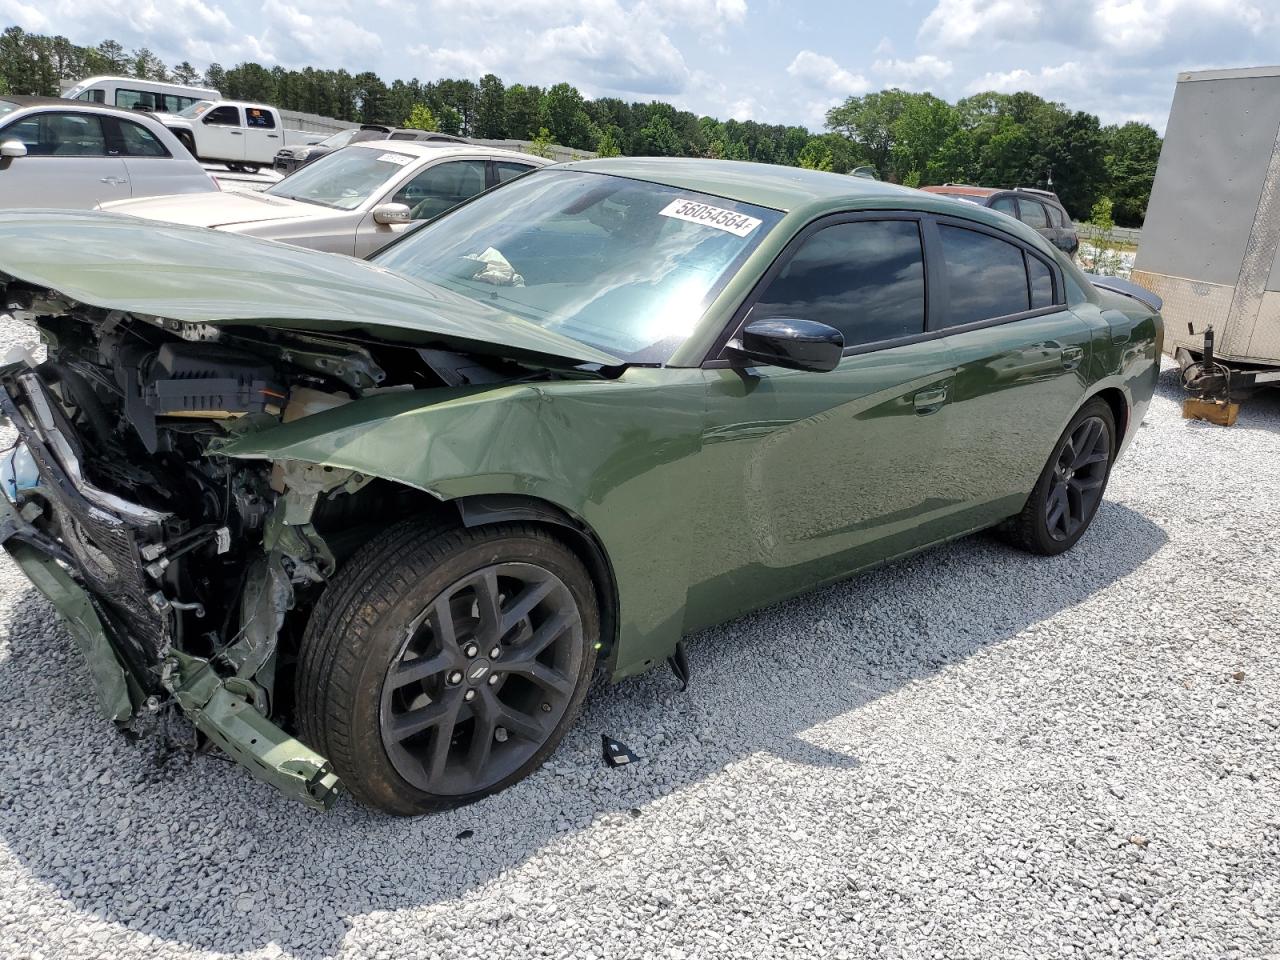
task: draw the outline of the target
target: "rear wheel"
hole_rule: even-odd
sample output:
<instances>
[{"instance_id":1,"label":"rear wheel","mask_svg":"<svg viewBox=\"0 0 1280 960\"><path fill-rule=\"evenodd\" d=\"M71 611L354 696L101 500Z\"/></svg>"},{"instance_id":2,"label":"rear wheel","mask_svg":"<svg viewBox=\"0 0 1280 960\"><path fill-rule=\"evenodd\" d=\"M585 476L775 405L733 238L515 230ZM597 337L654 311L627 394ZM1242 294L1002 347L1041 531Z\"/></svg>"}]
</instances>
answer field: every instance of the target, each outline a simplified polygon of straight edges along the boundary
<instances>
[{"instance_id":1,"label":"rear wheel","mask_svg":"<svg viewBox=\"0 0 1280 960\"><path fill-rule=\"evenodd\" d=\"M1087 531L1103 498L1116 448L1114 416L1108 404L1101 400L1092 400L1083 407L1070 423L1056 446L1021 514L1011 522L1009 532L1013 541L1031 552L1052 556L1070 549Z\"/></svg>"},{"instance_id":2,"label":"rear wheel","mask_svg":"<svg viewBox=\"0 0 1280 960\"><path fill-rule=\"evenodd\" d=\"M413 522L392 528L353 557L336 576L312 614L301 647L297 678L298 719L303 737L328 757L354 797L389 812L408 816L468 803L509 786L529 774L552 752L578 713L594 667L599 618L593 585L584 567L570 550L539 527L517 524L467 529L440 529Z\"/></svg>"}]
</instances>

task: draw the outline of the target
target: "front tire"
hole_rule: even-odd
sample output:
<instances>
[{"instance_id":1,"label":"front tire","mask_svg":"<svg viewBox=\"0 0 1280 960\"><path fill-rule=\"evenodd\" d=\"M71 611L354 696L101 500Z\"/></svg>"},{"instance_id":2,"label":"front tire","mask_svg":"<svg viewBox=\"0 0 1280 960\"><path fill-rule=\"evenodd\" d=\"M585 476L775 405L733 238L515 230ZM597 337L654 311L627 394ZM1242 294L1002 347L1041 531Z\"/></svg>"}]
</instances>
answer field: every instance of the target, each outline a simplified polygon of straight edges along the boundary
<instances>
[{"instance_id":1,"label":"front tire","mask_svg":"<svg viewBox=\"0 0 1280 960\"><path fill-rule=\"evenodd\" d=\"M599 617L594 587L585 568L572 551L541 528L524 523L466 529L438 528L414 521L395 526L361 549L334 577L313 612L301 644L296 681L298 720L303 739L327 756L353 796L367 804L397 815L417 815L470 803L523 779L551 754L579 712L595 664Z\"/></svg>"},{"instance_id":2,"label":"front tire","mask_svg":"<svg viewBox=\"0 0 1280 960\"><path fill-rule=\"evenodd\" d=\"M1114 415L1105 400L1093 399L1076 414L1060 438L1022 512L1012 520L1008 531L1013 542L1031 552L1043 555L1057 555L1073 547L1089 528L1103 497L1117 448Z\"/></svg>"}]
</instances>

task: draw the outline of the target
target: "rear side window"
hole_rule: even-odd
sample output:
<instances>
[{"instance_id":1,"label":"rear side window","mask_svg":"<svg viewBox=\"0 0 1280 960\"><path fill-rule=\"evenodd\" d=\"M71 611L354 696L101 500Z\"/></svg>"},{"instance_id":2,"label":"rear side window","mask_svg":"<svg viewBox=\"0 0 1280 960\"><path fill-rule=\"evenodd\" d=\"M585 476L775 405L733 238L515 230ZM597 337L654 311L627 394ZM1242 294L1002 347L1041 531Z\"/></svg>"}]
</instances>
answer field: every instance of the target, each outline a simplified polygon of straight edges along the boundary
<instances>
[{"instance_id":1,"label":"rear side window","mask_svg":"<svg viewBox=\"0 0 1280 960\"><path fill-rule=\"evenodd\" d=\"M132 157L170 157L169 152L155 135L141 124L129 120L119 119L117 121L120 137L120 154Z\"/></svg>"},{"instance_id":2,"label":"rear side window","mask_svg":"<svg viewBox=\"0 0 1280 960\"><path fill-rule=\"evenodd\" d=\"M1060 208L1052 205L1048 205L1048 210L1053 227L1064 227L1068 225L1068 219L1064 211Z\"/></svg>"},{"instance_id":3,"label":"rear side window","mask_svg":"<svg viewBox=\"0 0 1280 960\"><path fill-rule=\"evenodd\" d=\"M1020 219L1033 228L1044 229L1048 227L1049 223L1044 206L1037 201L1021 198L1019 202L1021 213Z\"/></svg>"},{"instance_id":4,"label":"rear side window","mask_svg":"<svg viewBox=\"0 0 1280 960\"><path fill-rule=\"evenodd\" d=\"M1029 309L1028 277L1021 248L986 233L940 224L938 229L949 282L949 308L945 326L956 326L1014 314Z\"/></svg>"},{"instance_id":5,"label":"rear side window","mask_svg":"<svg viewBox=\"0 0 1280 960\"><path fill-rule=\"evenodd\" d=\"M83 93L76 97L77 100L101 104L105 104L105 91L101 89L91 89Z\"/></svg>"},{"instance_id":6,"label":"rear side window","mask_svg":"<svg viewBox=\"0 0 1280 960\"><path fill-rule=\"evenodd\" d=\"M1011 196L1002 196L993 201L990 205L990 208L1006 214L1012 217L1017 217L1016 202L1016 198Z\"/></svg>"},{"instance_id":7,"label":"rear side window","mask_svg":"<svg viewBox=\"0 0 1280 960\"><path fill-rule=\"evenodd\" d=\"M1037 257L1027 254L1026 259L1029 281L1031 300L1031 309L1038 309L1051 306L1055 301L1053 276L1049 267Z\"/></svg>"},{"instance_id":8,"label":"rear side window","mask_svg":"<svg viewBox=\"0 0 1280 960\"><path fill-rule=\"evenodd\" d=\"M246 125L251 128L268 129L274 129L276 125L274 118L270 111L256 108L246 108Z\"/></svg>"},{"instance_id":9,"label":"rear side window","mask_svg":"<svg viewBox=\"0 0 1280 960\"><path fill-rule=\"evenodd\" d=\"M495 161L496 174L498 183L503 183L514 178L522 175L535 168L530 165L508 161Z\"/></svg>"},{"instance_id":10,"label":"rear side window","mask_svg":"<svg viewBox=\"0 0 1280 960\"><path fill-rule=\"evenodd\" d=\"M102 123L98 116L85 113L48 112L25 118L5 128L0 138L21 140L27 148L28 154L32 156L84 157L105 157L107 152Z\"/></svg>"},{"instance_id":11,"label":"rear side window","mask_svg":"<svg viewBox=\"0 0 1280 960\"><path fill-rule=\"evenodd\" d=\"M206 125L223 126L241 126L239 108L232 106L221 106L210 111L204 116L203 121Z\"/></svg>"},{"instance_id":12,"label":"rear side window","mask_svg":"<svg viewBox=\"0 0 1280 960\"><path fill-rule=\"evenodd\" d=\"M924 266L919 228L915 220L859 221L825 227L807 238L778 275L770 283L750 313L753 319L792 318L821 321L843 332L847 347L920 334L924 328L925 296Z\"/></svg>"}]
</instances>

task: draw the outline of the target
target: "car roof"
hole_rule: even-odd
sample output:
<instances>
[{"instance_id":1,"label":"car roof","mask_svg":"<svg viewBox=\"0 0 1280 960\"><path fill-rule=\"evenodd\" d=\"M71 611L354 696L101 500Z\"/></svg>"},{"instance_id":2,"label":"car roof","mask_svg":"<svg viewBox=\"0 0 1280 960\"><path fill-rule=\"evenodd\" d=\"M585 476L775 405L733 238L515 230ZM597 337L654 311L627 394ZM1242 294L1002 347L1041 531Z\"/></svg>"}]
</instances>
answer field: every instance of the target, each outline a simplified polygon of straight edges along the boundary
<instances>
[{"instance_id":1,"label":"car roof","mask_svg":"<svg viewBox=\"0 0 1280 960\"><path fill-rule=\"evenodd\" d=\"M920 189L926 192L944 195L953 195L981 197L990 197L1005 191L998 188L983 187L963 184L944 184L920 187Z\"/></svg>"},{"instance_id":2,"label":"car roof","mask_svg":"<svg viewBox=\"0 0 1280 960\"><path fill-rule=\"evenodd\" d=\"M636 157L582 160L561 164L562 168L616 175L700 192L783 211L788 211L817 202L855 202L862 199L914 195L919 193L904 187L854 176L772 164L712 159Z\"/></svg>"},{"instance_id":3,"label":"car roof","mask_svg":"<svg viewBox=\"0 0 1280 960\"><path fill-rule=\"evenodd\" d=\"M629 178L702 193L777 210L805 221L828 214L861 210L910 210L963 218L998 229L1042 248L1046 242L1035 230L990 208L902 186L848 175L777 165L727 160L652 157L646 158L601 158L557 164L553 170L581 171Z\"/></svg>"},{"instance_id":4,"label":"car roof","mask_svg":"<svg viewBox=\"0 0 1280 960\"><path fill-rule=\"evenodd\" d=\"M351 144L342 149L362 149L383 151L396 150L423 157L435 157L456 155L465 156L480 153L487 157L509 158L538 165L546 165L551 161L528 154L514 151L464 143L380 139Z\"/></svg>"},{"instance_id":5,"label":"car roof","mask_svg":"<svg viewBox=\"0 0 1280 960\"><path fill-rule=\"evenodd\" d=\"M23 109L35 107L58 107L63 109L86 110L126 115L135 118L140 114L147 115L148 111L141 111L118 107L114 105L100 104L92 102L53 97L18 95L0 95L0 99L17 105Z\"/></svg>"}]
</instances>

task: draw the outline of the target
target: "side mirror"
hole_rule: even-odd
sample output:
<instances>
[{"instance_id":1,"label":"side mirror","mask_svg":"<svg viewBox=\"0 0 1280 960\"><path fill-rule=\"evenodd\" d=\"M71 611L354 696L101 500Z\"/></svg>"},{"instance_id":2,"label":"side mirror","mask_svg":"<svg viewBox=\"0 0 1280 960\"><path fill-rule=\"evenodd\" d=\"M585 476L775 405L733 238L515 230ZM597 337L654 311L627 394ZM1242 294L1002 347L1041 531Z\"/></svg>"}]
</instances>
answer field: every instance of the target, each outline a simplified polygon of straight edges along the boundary
<instances>
[{"instance_id":1,"label":"side mirror","mask_svg":"<svg viewBox=\"0 0 1280 960\"><path fill-rule=\"evenodd\" d=\"M8 159L28 156L27 146L20 140L13 139L0 142L0 158L4 158Z\"/></svg>"},{"instance_id":2,"label":"side mirror","mask_svg":"<svg viewBox=\"0 0 1280 960\"><path fill-rule=\"evenodd\" d=\"M733 354L751 361L785 368L816 372L832 371L842 359L844 345L843 333L822 322L788 318L772 318L752 321L743 329L739 343L730 345Z\"/></svg>"},{"instance_id":3,"label":"side mirror","mask_svg":"<svg viewBox=\"0 0 1280 960\"><path fill-rule=\"evenodd\" d=\"M408 224L413 220L409 206L401 203L384 203L376 206L372 209L372 215L375 223L385 225Z\"/></svg>"}]
</instances>

